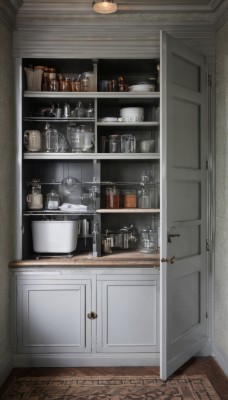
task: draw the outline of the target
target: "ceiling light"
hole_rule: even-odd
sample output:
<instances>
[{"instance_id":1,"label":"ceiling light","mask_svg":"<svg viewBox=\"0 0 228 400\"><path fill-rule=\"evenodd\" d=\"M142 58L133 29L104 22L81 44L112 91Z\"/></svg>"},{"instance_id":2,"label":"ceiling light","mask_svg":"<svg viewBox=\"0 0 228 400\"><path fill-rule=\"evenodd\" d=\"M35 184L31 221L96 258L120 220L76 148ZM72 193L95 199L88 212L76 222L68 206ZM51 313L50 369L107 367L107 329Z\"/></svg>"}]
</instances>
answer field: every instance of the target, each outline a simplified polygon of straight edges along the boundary
<instances>
[{"instance_id":1,"label":"ceiling light","mask_svg":"<svg viewBox=\"0 0 228 400\"><path fill-rule=\"evenodd\" d=\"M117 10L117 3L113 0L104 0L95 2L94 0L93 5L93 11L102 14L106 14L115 13Z\"/></svg>"}]
</instances>

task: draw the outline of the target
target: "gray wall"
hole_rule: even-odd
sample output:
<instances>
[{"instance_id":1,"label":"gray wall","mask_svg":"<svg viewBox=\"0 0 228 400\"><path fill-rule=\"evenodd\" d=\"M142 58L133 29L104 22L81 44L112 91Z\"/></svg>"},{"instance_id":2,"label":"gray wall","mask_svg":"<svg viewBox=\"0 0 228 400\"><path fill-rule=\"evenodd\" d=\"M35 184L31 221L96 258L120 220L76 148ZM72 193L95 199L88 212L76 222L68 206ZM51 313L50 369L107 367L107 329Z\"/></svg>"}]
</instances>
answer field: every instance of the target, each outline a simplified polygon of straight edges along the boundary
<instances>
[{"instance_id":1,"label":"gray wall","mask_svg":"<svg viewBox=\"0 0 228 400\"><path fill-rule=\"evenodd\" d=\"M12 49L11 32L0 19L0 378L5 367L9 363L10 353L10 335L9 312L10 308L9 293L9 274L8 263L13 257L13 251L14 241L13 236L14 224L14 164L15 160L14 147L14 126L13 122L14 114L13 91L13 76L11 55Z\"/></svg>"},{"instance_id":2,"label":"gray wall","mask_svg":"<svg viewBox=\"0 0 228 400\"><path fill-rule=\"evenodd\" d=\"M215 286L214 290L215 308L215 319L214 336L215 344L219 351L226 357L228 357L228 21L217 33L216 40L216 196L216 234L215 257Z\"/></svg>"}]
</instances>

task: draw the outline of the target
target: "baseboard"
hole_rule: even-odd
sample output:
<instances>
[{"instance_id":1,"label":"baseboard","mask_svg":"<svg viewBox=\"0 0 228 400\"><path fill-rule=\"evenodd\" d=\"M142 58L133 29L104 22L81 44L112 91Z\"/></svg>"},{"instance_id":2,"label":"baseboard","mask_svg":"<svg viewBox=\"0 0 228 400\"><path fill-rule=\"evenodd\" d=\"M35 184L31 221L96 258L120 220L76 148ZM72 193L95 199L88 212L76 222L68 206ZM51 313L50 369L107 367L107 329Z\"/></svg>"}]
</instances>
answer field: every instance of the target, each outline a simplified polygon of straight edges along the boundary
<instances>
[{"instance_id":1,"label":"baseboard","mask_svg":"<svg viewBox=\"0 0 228 400\"><path fill-rule=\"evenodd\" d=\"M212 355L213 343L214 342L210 339L209 338L203 347L200 351L201 352L197 353L197 356L201 357L205 357L210 356Z\"/></svg>"},{"instance_id":2,"label":"baseboard","mask_svg":"<svg viewBox=\"0 0 228 400\"><path fill-rule=\"evenodd\" d=\"M4 358L0 359L0 386L2 385L9 375L13 369L14 365L13 364L13 359L11 354L9 352Z\"/></svg>"},{"instance_id":3,"label":"baseboard","mask_svg":"<svg viewBox=\"0 0 228 400\"><path fill-rule=\"evenodd\" d=\"M97 355L89 355L83 354L84 355L67 354L24 354L14 354L14 366L17 367L106 367L110 366L117 367L126 366L124 367L143 366L159 366L159 352L152 355L145 354L138 356L134 354L125 354L119 355L109 355L105 354Z\"/></svg>"},{"instance_id":4,"label":"baseboard","mask_svg":"<svg viewBox=\"0 0 228 400\"><path fill-rule=\"evenodd\" d=\"M218 348L215 344L213 344L211 356L215 358L218 364L225 374L228 376L228 359L227 355L224 354L222 350Z\"/></svg>"}]
</instances>

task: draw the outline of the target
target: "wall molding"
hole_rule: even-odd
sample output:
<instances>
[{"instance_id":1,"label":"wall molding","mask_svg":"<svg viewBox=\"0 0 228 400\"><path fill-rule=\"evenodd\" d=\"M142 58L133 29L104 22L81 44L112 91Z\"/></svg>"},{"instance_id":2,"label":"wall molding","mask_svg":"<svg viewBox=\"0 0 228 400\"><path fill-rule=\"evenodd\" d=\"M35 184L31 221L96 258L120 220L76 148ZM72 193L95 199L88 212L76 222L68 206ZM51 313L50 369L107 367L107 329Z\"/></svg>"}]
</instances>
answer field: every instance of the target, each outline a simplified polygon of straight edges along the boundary
<instances>
[{"instance_id":1,"label":"wall molding","mask_svg":"<svg viewBox=\"0 0 228 400\"><path fill-rule=\"evenodd\" d=\"M8 28L12 30L15 28L16 22L16 17L18 10L22 3L22 0L1 0L0 3L0 19Z\"/></svg>"},{"instance_id":2,"label":"wall molding","mask_svg":"<svg viewBox=\"0 0 228 400\"><path fill-rule=\"evenodd\" d=\"M11 353L8 353L4 358L0 359L0 386L1 386L10 374L14 367L13 358Z\"/></svg>"}]
</instances>

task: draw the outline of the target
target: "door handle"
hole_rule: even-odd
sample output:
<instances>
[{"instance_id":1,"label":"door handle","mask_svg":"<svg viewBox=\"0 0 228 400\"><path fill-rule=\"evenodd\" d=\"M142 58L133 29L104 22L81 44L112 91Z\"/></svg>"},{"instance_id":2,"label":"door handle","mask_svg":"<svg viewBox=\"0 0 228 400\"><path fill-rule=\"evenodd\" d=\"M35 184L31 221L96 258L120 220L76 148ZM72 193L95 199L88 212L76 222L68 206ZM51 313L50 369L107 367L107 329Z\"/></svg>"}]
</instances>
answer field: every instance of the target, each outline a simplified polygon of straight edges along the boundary
<instances>
[{"instance_id":1,"label":"door handle","mask_svg":"<svg viewBox=\"0 0 228 400\"><path fill-rule=\"evenodd\" d=\"M87 317L92 320L96 319L97 318L97 314L95 312L91 311L91 312L87 314Z\"/></svg>"},{"instance_id":2,"label":"door handle","mask_svg":"<svg viewBox=\"0 0 228 400\"><path fill-rule=\"evenodd\" d=\"M167 262L166 263L174 264L176 259L175 256L171 257L170 259L166 258L162 258L161 261L163 263Z\"/></svg>"},{"instance_id":3,"label":"door handle","mask_svg":"<svg viewBox=\"0 0 228 400\"><path fill-rule=\"evenodd\" d=\"M176 237L180 237L180 234L168 234L168 242L171 243L172 243L172 239Z\"/></svg>"}]
</instances>

